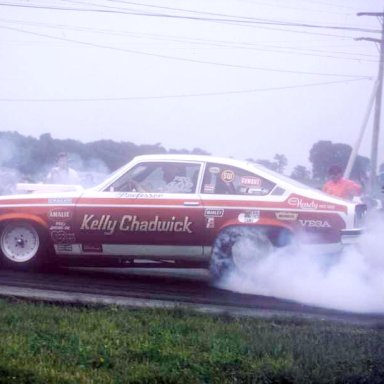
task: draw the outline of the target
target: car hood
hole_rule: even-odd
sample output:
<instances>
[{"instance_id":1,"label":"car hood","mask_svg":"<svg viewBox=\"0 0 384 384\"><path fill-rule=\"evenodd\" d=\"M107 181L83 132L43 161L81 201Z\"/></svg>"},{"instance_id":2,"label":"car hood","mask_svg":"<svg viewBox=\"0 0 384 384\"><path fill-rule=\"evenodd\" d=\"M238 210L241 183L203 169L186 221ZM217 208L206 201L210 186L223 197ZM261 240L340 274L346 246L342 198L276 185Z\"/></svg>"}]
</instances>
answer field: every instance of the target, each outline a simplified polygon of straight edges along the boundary
<instances>
[{"instance_id":1,"label":"car hood","mask_svg":"<svg viewBox=\"0 0 384 384\"><path fill-rule=\"evenodd\" d=\"M23 202L24 203L44 202L54 204L69 204L73 203L82 195L83 191L73 191L69 192L56 192L34 193L20 194L8 195L0 196L0 204L15 204Z\"/></svg>"}]
</instances>

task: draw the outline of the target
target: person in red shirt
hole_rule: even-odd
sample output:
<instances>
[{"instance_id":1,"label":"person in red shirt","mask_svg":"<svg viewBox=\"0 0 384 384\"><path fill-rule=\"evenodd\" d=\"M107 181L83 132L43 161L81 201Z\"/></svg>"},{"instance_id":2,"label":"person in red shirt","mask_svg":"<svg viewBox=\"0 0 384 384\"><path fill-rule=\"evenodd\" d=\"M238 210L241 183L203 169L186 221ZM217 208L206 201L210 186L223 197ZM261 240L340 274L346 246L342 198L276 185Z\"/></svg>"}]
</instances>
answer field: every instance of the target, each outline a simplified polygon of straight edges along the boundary
<instances>
[{"instance_id":1,"label":"person in red shirt","mask_svg":"<svg viewBox=\"0 0 384 384\"><path fill-rule=\"evenodd\" d=\"M362 189L361 185L349 179L343 178L343 172L341 167L337 165L330 166L329 173L330 179L323 185L323 191L328 194L344 199L351 200L355 197L362 195Z\"/></svg>"}]
</instances>

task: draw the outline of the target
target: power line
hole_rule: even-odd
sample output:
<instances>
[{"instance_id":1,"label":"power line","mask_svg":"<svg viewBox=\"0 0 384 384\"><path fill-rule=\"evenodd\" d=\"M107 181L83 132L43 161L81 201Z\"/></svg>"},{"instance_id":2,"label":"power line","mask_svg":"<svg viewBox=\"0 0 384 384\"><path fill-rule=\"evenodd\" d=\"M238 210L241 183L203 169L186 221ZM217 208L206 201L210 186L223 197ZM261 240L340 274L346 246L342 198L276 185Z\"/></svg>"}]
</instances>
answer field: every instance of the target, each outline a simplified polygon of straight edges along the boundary
<instances>
[{"instance_id":1,"label":"power line","mask_svg":"<svg viewBox=\"0 0 384 384\"><path fill-rule=\"evenodd\" d=\"M353 8L344 5L340 5L329 2L320 1L314 0L303 0L307 3L309 2L315 4L325 5L335 7L347 9L351 9Z\"/></svg>"},{"instance_id":2,"label":"power line","mask_svg":"<svg viewBox=\"0 0 384 384\"><path fill-rule=\"evenodd\" d=\"M239 19L248 20L259 21L264 19L258 19L251 17L247 17L228 14L223 13L200 11L193 10L182 8L169 7L156 5L145 3L136 2L125 0L106 0L104 1L115 3L135 5L146 7L176 11L188 12L189 13L206 15L224 17L234 17ZM61 0L61 1L74 3L74 0ZM81 1L76 1L76 3L87 4L87 2ZM298 7L294 9L299 9ZM279 8L281 7L279 4Z\"/></svg>"},{"instance_id":3,"label":"power line","mask_svg":"<svg viewBox=\"0 0 384 384\"><path fill-rule=\"evenodd\" d=\"M311 75L335 77L354 78L361 78L362 76L343 74L327 73L315 72L299 71L279 69L260 67L245 65L223 63L205 60L200 60L167 55L159 54L123 48L114 47L95 43L88 42L72 39L34 32L12 27L0 26L0 28L19 32L37 36L47 38L94 47L99 48L134 54L170 60L200 64L205 64L218 66L237 69L244 69L280 73L286 73L304 75Z\"/></svg>"},{"instance_id":4,"label":"power line","mask_svg":"<svg viewBox=\"0 0 384 384\"><path fill-rule=\"evenodd\" d=\"M0 102L47 102L51 103L66 102L108 102L129 101L146 100L179 98L200 97L218 96L255 93L286 90L293 89L314 87L339 84L345 84L347 83L365 80L372 80L364 77L356 79L333 81L326 82L310 83L298 85L285 86L261 88L257 89L239 90L216 92L181 94L170 95L148 96L117 97L111 98L60 98L54 99L50 98L30 99L26 98L20 99L4 98L0 98Z\"/></svg>"},{"instance_id":5,"label":"power line","mask_svg":"<svg viewBox=\"0 0 384 384\"><path fill-rule=\"evenodd\" d=\"M346 55L350 56L377 57L373 55L337 51L332 52L306 48L302 48L283 46L271 45L266 47L262 45L261 47L254 43L240 42L233 42L226 40L198 39L194 38L194 39L145 33L133 33L104 29L73 26L43 22L29 22L14 20L0 19L0 22L6 23L28 25L38 27L44 27L54 29L61 29L85 32L91 32L95 33L128 36L135 38L143 38L155 40L179 42L192 44L213 46L223 48L232 48L246 50L269 52L274 52L282 54L291 54L318 57L324 57L334 59L372 62L376 62L373 60L363 60L358 57L342 57Z\"/></svg>"},{"instance_id":6,"label":"power line","mask_svg":"<svg viewBox=\"0 0 384 384\"><path fill-rule=\"evenodd\" d=\"M314 12L318 12L330 14L343 15L347 14L344 12L337 12L326 10L322 10L316 9L316 11L311 9L297 6L290 6L285 3L283 4L278 4L278 9L290 9L303 11L312 13ZM350 16L355 14L352 13L353 7L342 6L335 4L325 3L307 0L304 0L305 5L311 4L316 4L329 6L333 8L337 8L351 10ZM250 4L255 5L260 4L263 6L276 7L276 3L272 4L269 0L263 1L247 0L234 0L237 2L241 2Z\"/></svg>"},{"instance_id":7,"label":"power line","mask_svg":"<svg viewBox=\"0 0 384 384\"><path fill-rule=\"evenodd\" d=\"M319 25L307 23L299 23L283 21L279 21L264 19L260 19L241 17L234 17L230 15L220 14L213 14L219 17L231 17L228 19L189 16L183 15L178 15L155 13L151 13L132 11L127 11L123 8L119 8L119 10L107 9L66 8L66 7L55 6L11 4L7 3L0 3L0 6L17 7L28 8L43 9L65 11L90 12L125 14L128 14L138 16L157 17L192 20L199 21L209 21L230 23L243 24L241 25L252 26L253 24L260 25L269 25L299 28L325 29L372 33L378 33L381 31L374 29L351 27L345 27L330 25ZM194 11L186 11L190 13ZM103 6L105 8L109 7ZM180 9L174 8L176 10Z\"/></svg>"},{"instance_id":8,"label":"power line","mask_svg":"<svg viewBox=\"0 0 384 384\"><path fill-rule=\"evenodd\" d=\"M75 26L71 26L60 24L56 24L44 22L27 22L24 20L0 19L0 21L7 22L5 23L28 24L34 26L39 26L51 28L63 28L76 30L81 31L95 31L99 33L105 33L123 35L134 35L138 36L162 37L171 40L199 42L209 42L229 44L233 44L233 42L222 40L210 40L198 38L183 38L179 36L165 35L158 34L140 33L135 33L124 31L119 31L108 29L93 28L81 26L82 27ZM240 45L254 46L256 44L260 44L261 42L254 43L250 42L241 42L237 41L236 43ZM343 40L350 39L350 38L343 36L335 36ZM299 42L303 42L307 43L308 39L303 41L296 41ZM311 40L311 46L313 46L314 40ZM324 43L322 38L319 42ZM276 44L276 41L272 42Z\"/></svg>"},{"instance_id":9,"label":"power line","mask_svg":"<svg viewBox=\"0 0 384 384\"><path fill-rule=\"evenodd\" d=\"M281 27L284 26L283 22L267 20L264 23L263 19L256 19L252 24L246 23L248 24L240 23L237 19L226 20L222 19L194 18L182 16L176 16L180 19L197 20L207 22L207 21L218 23L232 25L236 25L242 27L264 29L264 30L281 31L291 33L296 33L301 35L305 34L307 35L329 37L345 38L345 36L337 35L329 33L310 32L301 30L299 31L295 29L284 29L271 26L274 25ZM89 9L69 8L40 6L9 4L7 3L8 6L33 7L40 9L48 9L66 11L75 11L98 12L122 14L136 16L167 17L163 15L151 13L146 13L134 11L127 11L126 8L121 8L125 12L121 11L101 10ZM363 29L364 32L369 32L370 30Z\"/></svg>"},{"instance_id":10,"label":"power line","mask_svg":"<svg viewBox=\"0 0 384 384\"><path fill-rule=\"evenodd\" d=\"M310 23L305 24L301 23L286 21L273 20L256 18L252 17L247 17L228 14L224 13L220 13L199 11L182 8L169 7L150 4L146 3L142 3L124 0L104 0L108 2L133 5L137 5L143 7L148 7L158 9L164 9L170 11L185 12L194 14L205 15L220 17L228 17L233 18L237 21L252 22L259 23L274 24L288 26L304 26L310 28L325 28L354 31L359 30L359 32L361 28L353 27L347 27L333 26L321 25ZM99 4L91 3L82 1L66 0L61 0L61 1L80 4L90 4L99 6ZM365 29L363 31L368 32L379 33L380 30ZM106 7L104 4L100 6ZM120 9L125 9L123 8L117 8Z\"/></svg>"}]
</instances>

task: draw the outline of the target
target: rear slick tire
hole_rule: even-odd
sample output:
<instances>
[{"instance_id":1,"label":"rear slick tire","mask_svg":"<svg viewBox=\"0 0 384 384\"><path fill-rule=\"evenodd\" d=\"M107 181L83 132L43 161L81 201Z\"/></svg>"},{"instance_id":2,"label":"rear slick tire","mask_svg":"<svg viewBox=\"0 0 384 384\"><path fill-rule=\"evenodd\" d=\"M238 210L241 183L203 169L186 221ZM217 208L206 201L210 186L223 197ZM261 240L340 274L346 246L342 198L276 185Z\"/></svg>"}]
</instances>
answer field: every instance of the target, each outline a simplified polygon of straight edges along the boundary
<instances>
[{"instance_id":1,"label":"rear slick tire","mask_svg":"<svg viewBox=\"0 0 384 384\"><path fill-rule=\"evenodd\" d=\"M225 230L221 233L216 240L213 248L210 267L210 271L214 282L218 282L230 272L245 274L249 274L250 270L255 267L257 263L269 256L273 252L274 247L266 232L263 228L236 227Z\"/></svg>"},{"instance_id":2,"label":"rear slick tire","mask_svg":"<svg viewBox=\"0 0 384 384\"><path fill-rule=\"evenodd\" d=\"M45 238L42 234L42 231L32 224L24 221L13 221L2 224L0 239L1 263L7 267L22 270L36 268L42 264L43 256L43 250L45 250Z\"/></svg>"}]
</instances>

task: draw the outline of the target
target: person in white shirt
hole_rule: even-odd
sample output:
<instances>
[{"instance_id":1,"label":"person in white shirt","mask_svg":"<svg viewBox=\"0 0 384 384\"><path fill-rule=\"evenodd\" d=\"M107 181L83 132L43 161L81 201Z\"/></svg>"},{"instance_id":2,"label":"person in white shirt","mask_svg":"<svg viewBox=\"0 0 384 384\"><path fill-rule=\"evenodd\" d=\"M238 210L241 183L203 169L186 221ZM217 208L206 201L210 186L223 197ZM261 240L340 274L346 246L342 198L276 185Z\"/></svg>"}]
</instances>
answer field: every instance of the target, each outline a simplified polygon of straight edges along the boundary
<instances>
[{"instance_id":1,"label":"person in white shirt","mask_svg":"<svg viewBox=\"0 0 384 384\"><path fill-rule=\"evenodd\" d=\"M68 162L68 154L65 152L60 152L57 157L57 166L53 167L46 177L46 183L53 184L80 184L80 178L76 170L69 167Z\"/></svg>"}]
</instances>

